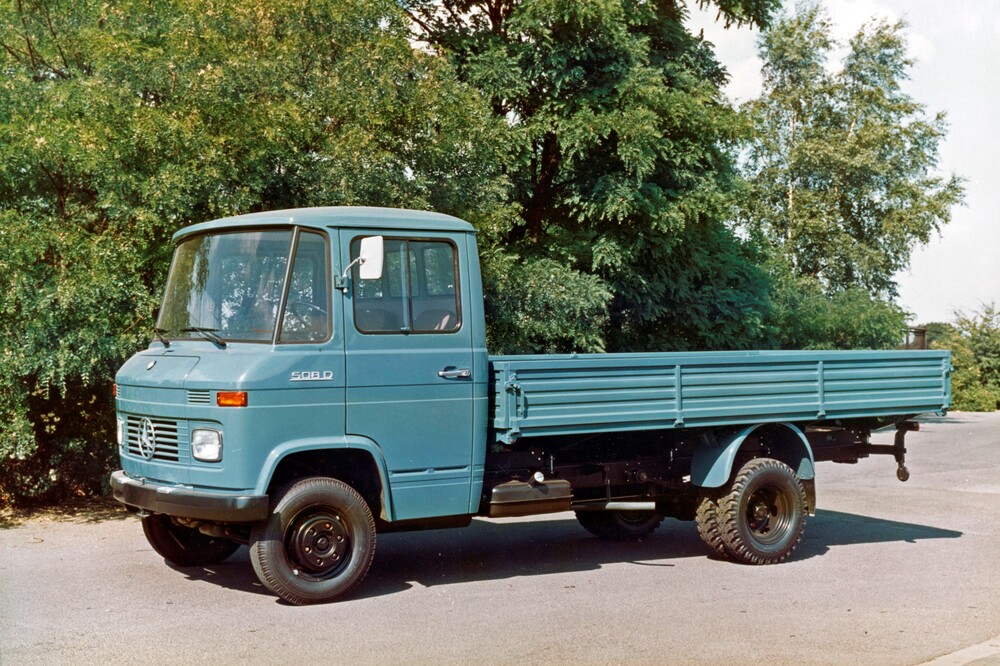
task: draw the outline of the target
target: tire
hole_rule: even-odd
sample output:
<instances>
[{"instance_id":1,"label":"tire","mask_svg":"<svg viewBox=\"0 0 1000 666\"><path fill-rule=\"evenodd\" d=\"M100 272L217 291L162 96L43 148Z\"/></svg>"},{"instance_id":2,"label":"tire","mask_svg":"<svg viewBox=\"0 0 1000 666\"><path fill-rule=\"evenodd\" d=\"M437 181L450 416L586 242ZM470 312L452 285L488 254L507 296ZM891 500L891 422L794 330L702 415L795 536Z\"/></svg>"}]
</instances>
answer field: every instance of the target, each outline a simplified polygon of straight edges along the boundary
<instances>
[{"instance_id":1,"label":"tire","mask_svg":"<svg viewBox=\"0 0 1000 666\"><path fill-rule=\"evenodd\" d=\"M807 502L805 490L793 470L779 460L760 458L747 462L737 474L729 492L720 498L717 515L727 556L738 562L758 565L779 563L787 559L801 541L807 513Z\"/></svg>"},{"instance_id":2,"label":"tire","mask_svg":"<svg viewBox=\"0 0 1000 666\"><path fill-rule=\"evenodd\" d=\"M254 525L250 538L250 555L255 572L262 583L279 597L294 605L331 601L346 594L358 585L366 575L374 556L376 540L375 522L368 504L356 490L339 480L325 477L312 477L293 482L281 490L273 499L271 512L267 521Z\"/></svg>"},{"instance_id":3,"label":"tire","mask_svg":"<svg viewBox=\"0 0 1000 666\"><path fill-rule=\"evenodd\" d=\"M718 518L718 494L705 492L701 498L696 513L695 520L699 536L705 544L709 546L719 556L729 557Z\"/></svg>"},{"instance_id":4,"label":"tire","mask_svg":"<svg viewBox=\"0 0 1000 666\"><path fill-rule=\"evenodd\" d=\"M582 527L595 536L605 539L619 541L637 541L653 533L663 521L663 516L652 512L630 511L576 511L576 517Z\"/></svg>"},{"instance_id":5,"label":"tire","mask_svg":"<svg viewBox=\"0 0 1000 666\"><path fill-rule=\"evenodd\" d=\"M195 529L175 524L170 517L162 514L153 514L142 518L142 527L147 540L154 550L168 562L178 567L190 567L216 564L225 560L239 548L239 544L227 539L205 535Z\"/></svg>"}]
</instances>

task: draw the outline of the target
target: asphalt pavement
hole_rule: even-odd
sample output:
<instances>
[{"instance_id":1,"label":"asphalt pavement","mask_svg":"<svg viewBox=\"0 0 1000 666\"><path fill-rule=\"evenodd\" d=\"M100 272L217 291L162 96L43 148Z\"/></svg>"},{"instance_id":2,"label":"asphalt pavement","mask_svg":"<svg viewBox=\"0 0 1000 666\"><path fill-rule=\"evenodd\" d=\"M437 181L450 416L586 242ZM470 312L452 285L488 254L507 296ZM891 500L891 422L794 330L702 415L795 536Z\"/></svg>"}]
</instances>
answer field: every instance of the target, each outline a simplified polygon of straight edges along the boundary
<instances>
[{"instance_id":1,"label":"asphalt pavement","mask_svg":"<svg viewBox=\"0 0 1000 666\"><path fill-rule=\"evenodd\" d=\"M210 663L485 664L827 664L1000 664L1000 414L952 414L908 435L910 481L899 483L891 457L874 457L854 465L818 464L818 514L808 521L802 545L787 563L760 568L716 559L700 541L693 524L669 520L650 538L635 544L608 543L589 536L569 514L506 520L476 519L468 529L382 535L371 573L354 597L328 605L292 608L269 594L255 578L245 548L221 565L191 569L170 568L146 543L138 520L120 512L34 518L20 525L0 527L0 664ZM875 436L888 445L892 433Z\"/></svg>"}]
</instances>

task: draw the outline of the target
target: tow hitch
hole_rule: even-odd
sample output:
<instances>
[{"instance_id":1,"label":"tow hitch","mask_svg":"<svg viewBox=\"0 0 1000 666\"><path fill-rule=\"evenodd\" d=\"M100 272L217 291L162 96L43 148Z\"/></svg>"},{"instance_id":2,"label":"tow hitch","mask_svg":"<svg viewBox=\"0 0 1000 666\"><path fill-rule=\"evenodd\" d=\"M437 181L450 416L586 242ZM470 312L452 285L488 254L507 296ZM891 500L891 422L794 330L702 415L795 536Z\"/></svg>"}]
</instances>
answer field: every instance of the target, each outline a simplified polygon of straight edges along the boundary
<instances>
[{"instance_id":1,"label":"tow hitch","mask_svg":"<svg viewBox=\"0 0 1000 666\"><path fill-rule=\"evenodd\" d=\"M893 446L895 459L898 464L897 473L897 478L902 482L906 482L910 476L908 469L905 464L905 457L906 451L904 439L906 432L919 430L919 424L915 422L903 422L897 428L894 438L894 444Z\"/></svg>"},{"instance_id":2,"label":"tow hitch","mask_svg":"<svg viewBox=\"0 0 1000 666\"><path fill-rule=\"evenodd\" d=\"M894 444L890 446L884 445L873 445L869 447L870 454L880 454L893 455L898 465L896 474L898 479L902 482L906 482L910 477L909 471L905 464L905 457L906 453L905 442L905 433L912 431L919 431L920 427L919 423L915 421L902 421L896 424L897 429L894 438Z\"/></svg>"}]
</instances>

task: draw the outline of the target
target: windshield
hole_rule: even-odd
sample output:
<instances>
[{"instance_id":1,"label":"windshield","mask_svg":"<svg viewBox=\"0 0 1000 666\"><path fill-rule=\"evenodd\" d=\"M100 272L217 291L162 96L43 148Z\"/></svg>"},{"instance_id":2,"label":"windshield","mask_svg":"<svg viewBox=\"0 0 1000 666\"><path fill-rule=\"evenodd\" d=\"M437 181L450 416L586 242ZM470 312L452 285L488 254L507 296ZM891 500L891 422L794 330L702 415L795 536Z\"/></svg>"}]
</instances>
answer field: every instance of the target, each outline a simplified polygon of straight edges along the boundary
<instances>
[{"instance_id":1,"label":"windshield","mask_svg":"<svg viewBox=\"0 0 1000 666\"><path fill-rule=\"evenodd\" d=\"M276 324L281 321L281 329L277 339L282 342L313 342L329 338L329 288L326 243L322 235L309 232L299 233L289 290L286 295L286 276L295 233L290 230L249 231L199 236L183 241L175 252L157 325L160 334L172 339L216 337L223 340L265 342L274 341ZM278 316L283 302L286 310Z\"/></svg>"}]
</instances>

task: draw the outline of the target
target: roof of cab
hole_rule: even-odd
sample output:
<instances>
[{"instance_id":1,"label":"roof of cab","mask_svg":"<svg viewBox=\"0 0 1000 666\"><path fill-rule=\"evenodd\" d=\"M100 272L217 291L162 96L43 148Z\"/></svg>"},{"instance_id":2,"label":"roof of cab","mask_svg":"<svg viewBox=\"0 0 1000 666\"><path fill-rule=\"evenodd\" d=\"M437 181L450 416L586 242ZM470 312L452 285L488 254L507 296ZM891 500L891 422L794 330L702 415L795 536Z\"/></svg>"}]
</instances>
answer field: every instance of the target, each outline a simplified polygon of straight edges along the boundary
<instances>
[{"instance_id":1,"label":"roof of cab","mask_svg":"<svg viewBox=\"0 0 1000 666\"><path fill-rule=\"evenodd\" d=\"M183 228L174 235L174 241L190 235L213 230L248 227L296 225L317 228L343 228L360 227L382 229L475 232L474 227L469 223L453 216L433 212L391 208L369 207L330 206L324 207L289 209L245 214L200 223Z\"/></svg>"}]
</instances>

